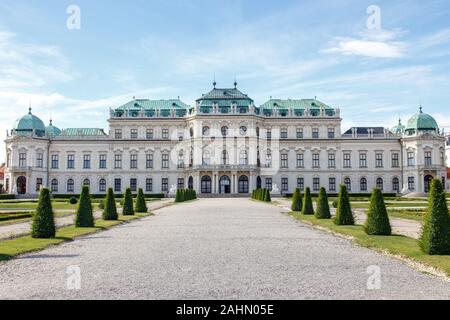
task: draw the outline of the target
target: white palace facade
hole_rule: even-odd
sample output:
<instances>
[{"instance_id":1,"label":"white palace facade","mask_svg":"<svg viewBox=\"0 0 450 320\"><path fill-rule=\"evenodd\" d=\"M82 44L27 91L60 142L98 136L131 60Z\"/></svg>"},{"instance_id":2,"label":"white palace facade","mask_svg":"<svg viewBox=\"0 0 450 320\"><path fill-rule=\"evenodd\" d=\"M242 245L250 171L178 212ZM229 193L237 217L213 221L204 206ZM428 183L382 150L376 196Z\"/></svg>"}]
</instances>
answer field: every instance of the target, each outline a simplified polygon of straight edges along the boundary
<instances>
[{"instance_id":1,"label":"white palace facade","mask_svg":"<svg viewBox=\"0 0 450 320\"><path fill-rule=\"evenodd\" d=\"M23 197L36 196L42 187L47 187L55 194L79 194L83 185L89 185L92 194L104 194L110 186L118 194L130 187L134 192L140 187L147 194L160 194L173 195L177 188L194 188L200 196L247 195L256 187L269 188L275 196L294 192L295 188L311 188L312 192L318 192L320 187L325 187L329 193L337 193L340 184L345 184L351 193L369 193L376 186L386 193L407 194L427 193L432 178L446 179L445 150L446 141L434 119L420 110L404 126L400 123L390 130L382 127L355 127L342 132L340 110L329 106L315 99L288 100L272 99L260 106L256 106L251 98L235 87L222 89L215 87L196 101L194 106L189 106L178 99L160 100L135 99L122 106L110 109L109 130L90 128L71 128L60 130L51 123L47 126L31 112L16 121L6 138L5 191Z\"/></svg>"}]
</instances>

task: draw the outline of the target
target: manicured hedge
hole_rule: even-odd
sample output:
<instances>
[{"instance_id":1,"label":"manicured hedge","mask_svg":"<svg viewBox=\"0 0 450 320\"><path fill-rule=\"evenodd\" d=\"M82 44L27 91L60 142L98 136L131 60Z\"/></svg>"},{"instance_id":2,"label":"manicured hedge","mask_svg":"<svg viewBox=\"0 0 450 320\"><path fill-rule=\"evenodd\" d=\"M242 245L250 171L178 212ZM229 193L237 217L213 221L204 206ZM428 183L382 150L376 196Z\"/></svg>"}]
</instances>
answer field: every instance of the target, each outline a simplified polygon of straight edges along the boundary
<instances>
[{"instance_id":1,"label":"manicured hedge","mask_svg":"<svg viewBox=\"0 0 450 320\"><path fill-rule=\"evenodd\" d=\"M72 197L76 197L78 200L80 196L79 194L64 195L66 194L53 194L52 197L54 199L69 199ZM162 194L144 194L145 198L150 199L161 199L165 198L165 193L160 193ZM93 199L102 199L106 198L106 194L92 194L91 197ZM123 194L119 194L115 196L116 199L120 199L123 198ZM133 199L137 197L137 195L133 195Z\"/></svg>"},{"instance_id":2,"label":"manicured hedge","mask_svg":"<svg viewBox=\"0 0 450 320\"><path fill-rule=\"evenodd\" d=\"M0 194L0 200L12 200L16 198L15 195L7 194Z\"/></svg>"},{"instance_id":3,"label":"manicured hedge","mask_svg":"<svg viewBox=\"0 0 450 320\"><path fill-rule=\"evenodd\" d=\"M350 198L367 198L368 200L370 199L372 194L370 193L350 193L348 194ZM383 193L383 197L386 198L397 198L397 194L393 193ZM340 195L337 193L328 193L328 197L331 198L336 198ZM290 198L294 197L293 196L293 193L287 193L283 195L283 197ZM317 198L319 195L319 193L311 193L311 195L313 198Z\"/></svg>"}]
</instances>

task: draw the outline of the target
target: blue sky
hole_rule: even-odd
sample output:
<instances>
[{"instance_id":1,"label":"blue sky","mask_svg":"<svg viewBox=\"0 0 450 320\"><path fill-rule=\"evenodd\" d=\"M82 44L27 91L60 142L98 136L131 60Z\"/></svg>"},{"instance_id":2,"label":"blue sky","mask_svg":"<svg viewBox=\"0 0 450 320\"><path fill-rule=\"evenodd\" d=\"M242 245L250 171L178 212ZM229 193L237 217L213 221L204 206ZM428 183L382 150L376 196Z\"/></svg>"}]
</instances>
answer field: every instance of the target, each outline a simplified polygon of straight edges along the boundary
<instances>
[{"instance_id":1,"label":"blue sky","mask_svg":"<svg viewBox=\"0 0 450 320\"><path fill-rule=\"evenodd\" d=\"M262 104L272 96L278 98L310 98L315 96L329 105L341 107L344 129L353 125L394 126L400 117L406 122L422 103L425 111L435 116L441 127L450 127L450 5L449 1L366 1L336 0L322 1L192 0L188 1L138 0L120 1L2 0L0 4L0 112L0 139L4 139L6 129L10 129L15 119L26 112L30 99L35 113L47 123L51 116L58 127L106 127L109 107L121 105L134 97L159 99L179 97L189 104L211 88L214 73L219 87L232 86L236 74L240 89ZM65 26L69 16L66 12L69 5L77 5L81 10L81 30L70 30ZM381 9L381 30L368 30L367 23L369 16L367 9L372 4ZM0 150L0 159L4 158L3 146Z\"/></svg>"}]
</instances>

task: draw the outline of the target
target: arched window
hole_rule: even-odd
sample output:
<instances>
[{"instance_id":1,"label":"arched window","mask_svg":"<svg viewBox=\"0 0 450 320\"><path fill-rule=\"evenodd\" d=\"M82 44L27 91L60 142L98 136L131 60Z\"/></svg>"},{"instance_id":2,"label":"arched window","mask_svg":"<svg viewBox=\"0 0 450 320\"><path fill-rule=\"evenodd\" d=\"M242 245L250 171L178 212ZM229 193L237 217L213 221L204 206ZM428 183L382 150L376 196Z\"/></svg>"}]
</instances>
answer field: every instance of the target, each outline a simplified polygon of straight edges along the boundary
<instances>
[{"instance_id":1,"label":"arched window","mask_svg":"<svg viewBox=\"0 0 450 320\"><path fill-rule=\"evenodd\" d=\"M210 128L208 126L204 126L202 130L203 134L203 136L209 136L210 134Z\"/></svg>"},{"instance_id":2,"label":"arched window","mask_svg":"<svg viewBox=\"0 0 450 320\"><path fill-rule=\"evenodd\" d=\"M392 183L392 187L393 191L398 192L400 192L400 183L398 178L396 176L394 179L393 177Z\"/></svg>"},{"instance_id":3,"label":"arched window","mask_svg":"<svg viewBox=\"0 0 450 320\"><path fill-rule=\"evenodd\" d=\"M226 165L229 164L229 159L228 152L225 150L223 150L222 153L222 157L221 161L222 165Z\"/></svg>"},{"instance_id":4,"label":"arched window","mask_svg":"<svg viewBox=\"0 0 450 320\"><path fill-rule=\"evenodd\" d=\"M229 130L227 126L223 126L221 129L222 136L225 137L228 135L228 130Z\"/></svg>"},{"instance_id":5,"label":"arched window","mask_svg":"<svg viewBox=\"0 0 450 320\"><path fill-rule=\"evenodd\" d=\"M239 177L238 186L238 192L241 193L249 193L249 180L247 176L241 176Z\"/></svg>"},{"instance_id":6,"label":"arched window","mask_svg":"<svg viewBox=\"0 0 450 320\"><path fill-rule=\"evenodd\" d=\"M364 192L365 191L367 191L367 179L365 178L361 178L360 183L360 190Z\"/></svg>"},{"instance_id":7,"label":"arched window","mask_svg":"<svg viewBox=\"0 0 450 320\"><path fill-rule=\"evenodd\" d=\"M184 168L184 151L182 150L180 150L178 156L178 168Z\"/></svg>"},{"instance_id":8,"label":"arched window","mask_svg":"<svg viewBox=\"0 0 450 320\"><path fill-rule=\"evenodd\" d=\"M58 181L57 179L53 179L51 182L51 191L54 192L58 192Z\"/></svg>"},{"instance_id":9,"label":"arched window","mask_svg":"<svg viewBox=\"0 0 450 320\"><path fill-rule=\"evenodd\" d=\"M384 187L384 183L382 178L378 178L376 181L376 187L382 191L383 191Z\"/></svg>"},{"instance_id":10,"label":"arched window","mask_svg":"<svg viewBox=\"0 0 450 320\"><path fill-rule=\"evenodd\" d=\"M347 189L347 191L351 191L351 179L347 177L347 178L344 179L344 184Z\"/></svg>"},{"instance_id":11,"label":"arched window","mask_svg":"<svg viewBox=\"0 0 450 320\"><path fill-rule=\"evenodd\" d=\"M191 127L189 131L190 133L190 134L191 139L194 135L194 129Z\"/></svg>"},{"instance_id":12,"label":"arched window","mask_svg":"<svg viewBox=\"0 0 450 320\"><path fill-rule=\"evenodd\" d=\"M72 179L68 179L67 182L67 192L74 192L74 180Z\"/></svg>"},{"instance_id":13,"label":"arched window","mask_svg":"<svg viewBox=\"0 0 450 320\"><path fill-rule=\"evenodd\" d=\"M248 165L248 154L246 150L242 150L240 153L240 165Z\"/></svg>"},{"instance_id":14,"label":"arched window","mask_svg":"<svg viewBox=\"0 0 450 320\"><path fill-rule=\"evenodd\" d=\"M208 194L210 194L212 191L211 187L212 185L211 181L211 177L207 176L203 176L201 180L201 193Z\"/></svg>"},{"instance_id":15,"label":"arched window","mask_svg":"<svg viewBox=\"0 0 450 320\"><path fill-rule=\"evenodd\" d=\"M206 149L203 153L202 161L203 165L210 165L210 160L211 160L210 156L210 152L207 150Z\"/></svg>"},{"instance_id":16,"label":"arched window","mask_svg":"<svg viewBox=\"0 0 450 320\"><path fill-rule=\"evenodd\" d=\"M85 179L83 182L82 186L85 186L90 187L90 180L89 179Z\"/></svg>"},{"instance_id":17,"label":"arched window","mask_svg":"<svg viewBox=\"0 0 450 320\"><path fill-rule=\"evenodd\" d=\"M106 180L104 179L100 179L99 184L99 192L106 192Z\"/></svg>"},{"instance_id":18,"label":"arched window","mask_svg":"<svg viewBox=\"0 0 450 320\"><path fill-rule=\"evenodd\" d=\"M192 176L191 175L188 179L188 189L189 189L193 190L194 188L194 181Z\"/></svg>"}]
</instances>

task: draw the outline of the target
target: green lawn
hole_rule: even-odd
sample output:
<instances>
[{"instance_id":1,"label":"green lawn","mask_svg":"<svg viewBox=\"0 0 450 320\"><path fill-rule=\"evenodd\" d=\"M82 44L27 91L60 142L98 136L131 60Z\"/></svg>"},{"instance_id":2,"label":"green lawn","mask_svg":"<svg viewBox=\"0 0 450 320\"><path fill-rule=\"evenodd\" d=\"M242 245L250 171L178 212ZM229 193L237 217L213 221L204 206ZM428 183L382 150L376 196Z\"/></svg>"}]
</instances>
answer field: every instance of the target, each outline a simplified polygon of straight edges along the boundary
<instances>
[{"instance_id":1,"label":"green lawn","mask_svg":"<svg viewBox=\"0 0 450 320\"><path fill-rule=\"evenodd\" d=\"M330 220L319 220L312 216L306 216L296 213L291 213L291 216L300 221L327 229L336 233L352 237L354 242L362 246L374 249L381 252L387 252L396 255L408 258L442 271L450 277L450 256L430 256L423 253L420 249L417 240L407 237L398 235L388 236L370 236L365 233L362 226L337 226Z\"/></svg>"},{"instance_id":2,"label":"green lawn","mask_svg":"<svg viewBox=\"0 0 450 320\"><path fill-rule=\"evenodd\" d=\"M35 239L30 236L22 237L10 240L0 241L0 261L8 260L13 258L18 255L31 252L42 250L50 246L60 244L64 242L71 241L78 237L90 234L111 228L112 227L132 220L142 218L151 214L138 214L134 216L124 216L120 215L118 221L106 221L101 219L97 220L94 228L75 228L74 226L66 227L57 230L56 238L50 239Z\"/></svg>"},{"instance_id":3,"label":"green lawn","mask_svg":"<svg viewBox=\"0 0 450 320\"><path fill-rule=\"evenodd\" d=\"M426 208L422 209L424 210L419 209L415 209L395 210L391 210L393 209L388 210L389 216L398 218L414 220L415 221L422 222L424 217L426 213Z\"/></svg>"}]
</instances>

